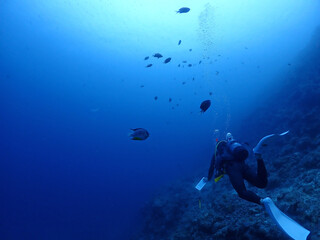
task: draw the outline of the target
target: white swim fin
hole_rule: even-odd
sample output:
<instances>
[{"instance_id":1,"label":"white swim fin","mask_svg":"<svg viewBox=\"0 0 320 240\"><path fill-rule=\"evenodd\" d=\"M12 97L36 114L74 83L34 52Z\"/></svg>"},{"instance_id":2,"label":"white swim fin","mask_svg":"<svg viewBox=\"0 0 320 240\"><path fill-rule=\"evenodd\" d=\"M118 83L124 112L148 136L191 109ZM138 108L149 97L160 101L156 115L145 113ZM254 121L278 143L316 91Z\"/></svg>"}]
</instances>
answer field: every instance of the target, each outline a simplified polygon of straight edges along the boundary
<instances>
[{"instance_id":1,"label":"white swim fin","mask_svg":"<svg viewBox=\"0 0 320 240\"><path fill-rule=\"evenodd\" d=\"M270 216L279 227L288 235L292 238L296 240L306 240L308 236L311 232L300 225L281 211L280 211L269 197L266 198L262 200L262 201L266 209Z\"/></svg>"},{"instance_id":2,"label":"white swim fin","mask_svg":"<svg viewBox=\"0 0 320 240\"><path fill-rule=\"evenodd\" d=\"M253 152L256 153L261 153L261 148L264 142L268 139L274 136L283 136L287 134L288 133L290 132L288 131L278 134L271 134L266 136L261 139L257 145L253 148Z\"/></svg>"}]
</instances>

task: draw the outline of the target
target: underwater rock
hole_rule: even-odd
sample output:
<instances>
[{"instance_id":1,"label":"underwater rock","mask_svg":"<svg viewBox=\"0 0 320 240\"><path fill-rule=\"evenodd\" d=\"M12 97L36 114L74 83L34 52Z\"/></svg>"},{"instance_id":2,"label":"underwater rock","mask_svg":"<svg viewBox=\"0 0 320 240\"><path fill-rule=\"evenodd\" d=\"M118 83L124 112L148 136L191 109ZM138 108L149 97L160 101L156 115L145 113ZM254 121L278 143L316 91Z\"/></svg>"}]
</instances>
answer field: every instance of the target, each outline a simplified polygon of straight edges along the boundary
<instances>
[{"instance_id":1,"label":"underwater rock","mask_svg":"<svg viewBox=\"0 0 320 240\"><path fill-rule=\"evenodd\" d=\"M277 177L271 176L270 178L269 176L267 187L268 190L272 190L280 186L281 184L281 179Z\"/></svg>"},{"instance_id":2,"label":"underwater rock","mask_svg":"<svg viewBox=\"0 0 320 240\"><path fill-rule=\"evenodd\" d=\"M312 146L312 140L307 136L300 138L297 143L296 146L296 150L299 151L304 152L302 151L307 151L309 148L311 144Z\"/></svg>"}]
</instances>

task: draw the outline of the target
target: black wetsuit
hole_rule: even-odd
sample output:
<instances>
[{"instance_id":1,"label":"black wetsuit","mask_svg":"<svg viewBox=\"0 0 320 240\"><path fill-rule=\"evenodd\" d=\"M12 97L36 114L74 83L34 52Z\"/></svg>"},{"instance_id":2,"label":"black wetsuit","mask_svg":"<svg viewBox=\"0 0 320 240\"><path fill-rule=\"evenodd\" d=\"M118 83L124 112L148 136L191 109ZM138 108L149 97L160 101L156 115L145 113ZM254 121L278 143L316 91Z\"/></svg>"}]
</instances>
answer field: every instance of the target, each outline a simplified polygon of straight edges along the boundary
<instances>
[{"instance_id":1,"label":"black wetsuit","mask_svg":"<svg viewBox=\"0 0 320 240\"><path fill-rule=\"evenodd\" d=\"M231 183L234 188L240 197L248 201L260 204L261 198L251 191L247 190L244 183L244 179L253 185L259 188L265 188L267 185L267 172L263 160L260 156L256 157L257 159L257 173L245 163L245 159L240 159L233 155L228 148L228 143L224 142L225 143L219 145L216 151L218 152L213 155L211 162L208 175L208 181L213 177L215 166L217 161L223 164L225 171L229 177Z\"/></svg>"}]
</instances>

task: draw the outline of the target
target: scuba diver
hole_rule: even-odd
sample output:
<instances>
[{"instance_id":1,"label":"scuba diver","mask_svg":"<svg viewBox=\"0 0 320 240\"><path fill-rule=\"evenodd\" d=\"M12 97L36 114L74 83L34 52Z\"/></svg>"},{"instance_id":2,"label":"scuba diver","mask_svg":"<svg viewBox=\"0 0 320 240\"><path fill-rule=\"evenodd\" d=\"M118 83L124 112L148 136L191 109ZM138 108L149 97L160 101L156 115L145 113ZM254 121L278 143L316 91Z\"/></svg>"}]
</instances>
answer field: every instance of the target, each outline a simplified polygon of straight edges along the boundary
<instances>
[{"instance_id":1,"label":"scuba diver","mask_svg":"<svg viewBox=\"0 0 320 240\"><path fill-rule=\"evenodd\" d=\"M214 175L216 183L225 173L229 176L231 184L238 194L239 197L251 202L264 206L266 211L275 223L279 226L282 231L292 238L298 240L308 240L311 236L310 231L299 224L282 212L274 203L271 198L267 197L263 199L255 194L254 192L247 190L243 180L246 180L253 185L259 188L265 188L268 182L267 177L267 173L261 153L261 148L266 140L273 138L276 136L283 136L290 132L288 131L278 134L271 134L263 137L253 149L254 154L257 162L257 171L248 166L245 162L249 155L249 151L240 143L235 140L234 139L231 133L227 133L225 140L216 143L215 152L212 158L208 174L208 177L203 177L195 187L199 192Z\"/></svg>"},{"instance_id":2,"label":"scuba diver","mask_svg":"<svg viewBox=\"0 0 320 240\"><path fill-rule=\"evenodd\" d=\"M227 133L226 140L221 141L216 144L215 152L212 158L211 163L208 174L207 181L211 180L214 174L216 183L225 173L229 176L231 184L238 194L240 198L242 198L246 200L260 205L263 204L263 199L255 194L254 192L247 190L245 185L244 180L259 188L265 188L267 185L267 171L264 162L260 153L255 152L255 158L257 161L257 172L256 172L244 162L248 158L249 154L248 150L240 143L234 139L231 133Z\"/></svg>"}]
</instances>

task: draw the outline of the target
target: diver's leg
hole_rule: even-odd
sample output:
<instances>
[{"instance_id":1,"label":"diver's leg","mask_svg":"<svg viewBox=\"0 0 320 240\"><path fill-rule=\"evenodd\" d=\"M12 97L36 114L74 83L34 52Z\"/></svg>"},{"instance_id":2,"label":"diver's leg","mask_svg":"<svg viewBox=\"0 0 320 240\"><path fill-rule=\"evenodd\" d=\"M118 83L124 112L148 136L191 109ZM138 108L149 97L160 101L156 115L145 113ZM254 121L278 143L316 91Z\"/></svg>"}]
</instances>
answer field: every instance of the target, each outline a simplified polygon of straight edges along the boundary
<instances>
[{"instance_id":1,"label":"diver's leg","mask_svg":"<svg viewBox=\"0 0 320 240\"><path fill-rule=\"evenodd\" d=\"M236 191L238 193L239 197L251 202L255 203L260 204L260 200L261 198L251 191L248 191L245 186L244 181L242 174L242 164L238 163L231 163L226 166L226 171L229 177L231 183L233 187Z\"/></svg>"},{"instance_id":2,"label":"diver's leg","mask_svg":"<svg viewBox=\"0 0 320 240\"><path fill-rule=\"evenodd\" d=\"M264 188L266 187L268 182L267 177L267 171L264 162L262 158L257 158L257 173L256 173L247 165L245 165L243 175L244 179L245 179L250 183L255 186L259 188Z\"/></svg>"}]
</instances>

